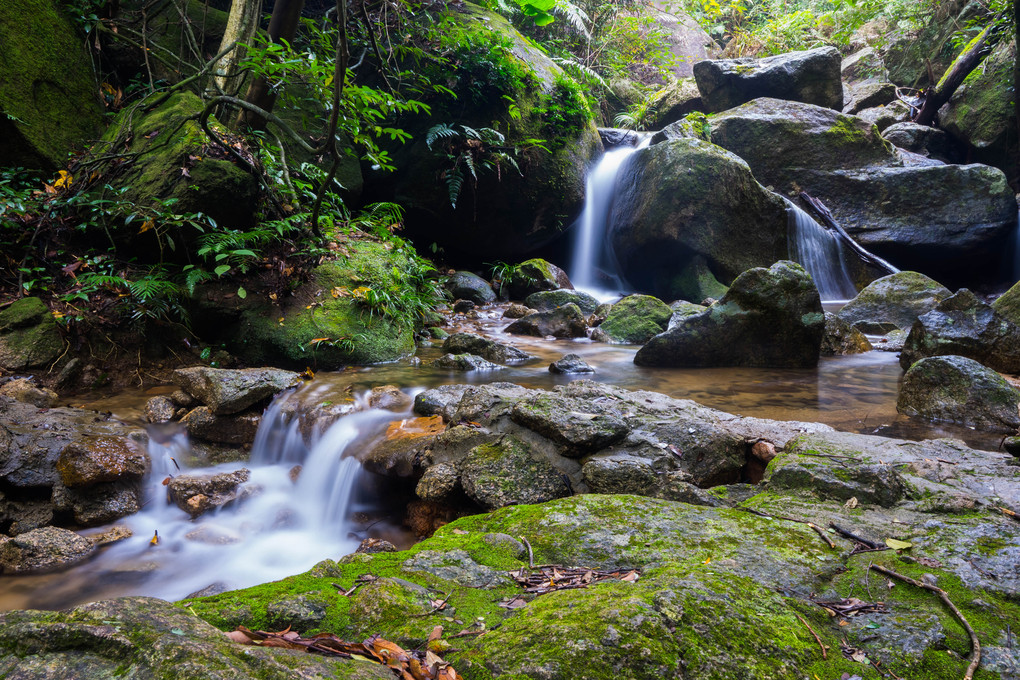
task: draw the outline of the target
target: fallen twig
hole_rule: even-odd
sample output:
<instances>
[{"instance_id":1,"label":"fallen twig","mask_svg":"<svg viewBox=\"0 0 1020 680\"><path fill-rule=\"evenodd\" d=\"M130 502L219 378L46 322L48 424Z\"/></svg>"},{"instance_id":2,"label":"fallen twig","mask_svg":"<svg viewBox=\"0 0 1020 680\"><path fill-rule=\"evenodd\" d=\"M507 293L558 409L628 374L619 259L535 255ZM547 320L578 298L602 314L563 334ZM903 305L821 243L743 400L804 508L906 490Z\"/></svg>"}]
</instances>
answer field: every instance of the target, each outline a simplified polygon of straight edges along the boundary
<instances>
[{"instance_id":1,"label":"fallen twig","mask_svg":"<svg viewBox=\"0 0 1020 680\"><path fill-rule=\"evenodd\" d=\"M844 537L875 551L888 550L889 548L857 535L841 527L830 521L829 526L839 534Z\"/></svg>"},{"instance_id":2,"label":"fallen twig","mask_svg":"<svg viewBox=\"0 0 1020 680\"><path fill-rule=\"evenodd\" d=\"M527 548L528 554L529 569L535 569L534 559L534 555L532 547L530 543L526 537L522 536L520 538Z\"/></svg>"},{"instance_id":3,"label":"fallen twig","mask_svg":"<svg viewBox=\"0 0 1020 680\"><path fill-rule=\"evenodd\" d=\"M974 673L980 664L981 654L980 643L972 627L962 613L950 599L946 591L936 586L930 585L906 576L880 565L870 564L869 568L919 588L936 593L943 602L952 612L961 623L970 637L972 648L972 658L964 676L964 680L972 680Z\"/></svg>"},{"instance_id":4,"label":"fallen twig","mask_svg":"<svg viewBox=\"0 0 1020 680\"><path fill-rule=\"evenodd\" d=\"M823 660L827 660L827 647L823 644L821 639L808 623L805 619L795 612L794 612L796 617L801 621L813 636L818 644L821 650Z\"/></svg>"}]
</instances>

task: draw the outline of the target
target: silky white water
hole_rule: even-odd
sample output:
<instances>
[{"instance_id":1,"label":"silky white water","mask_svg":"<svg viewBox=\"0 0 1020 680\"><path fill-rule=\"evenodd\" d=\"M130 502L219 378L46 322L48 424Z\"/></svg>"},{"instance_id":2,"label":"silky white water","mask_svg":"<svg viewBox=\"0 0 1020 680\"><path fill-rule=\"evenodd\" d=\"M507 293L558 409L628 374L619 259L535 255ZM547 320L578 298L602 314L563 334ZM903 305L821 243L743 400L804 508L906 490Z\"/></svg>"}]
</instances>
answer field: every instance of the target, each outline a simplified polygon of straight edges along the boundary
<instances>
[{"instance_id":1,"label":"silky white water","mask_svg":"<svg viewBox=\"0 0 1020 680\"><path fill-rule=\"evenodd\" d=\"M147 480L145 505L140 512L117 523L132 529L133 536L112 545L87 564L75 570L74 578L56 587L52 597L76 599L67 591L82 590L92 599L111 595L142 594L176 600L211 586L219 590L251 586L305 571L324 558L336 559L355 550L362 537L352 533L357 527L351 518L355 511L369 509L358 506L359 483L364 472L356 455L394 420L411 415L369 408L345 415L308 443L299 432L298 418L284 414L285 396L273 403L263 416L250 461L189 470L183 465L189 456L186 434L150 439L152 470ZM242 486L248 497L192 520L187 513L168 501L164 479L184 473L208 475L242 469L250 470L250 480ZM158 542L151 541L158 532Z\"/></svg>"},{"instance_id":2,"label":"silky white water","mask_svg":"<svg viewBox=\"0 0 1020 680\"><path fill-rule=\"evenodd\" d=\"M617 177L623 164L632 154L649 145L650 135L636 147L626 146L618 147L606 152L590 171L586 180L585 204L578 222L577 238L574 245L569 274L571 282L575 288L593 295L603 301L619 298L622 287L616 264L607 240L610 226L609 222L616 190Z\"/></svg>"},{"instance_id":3,"label":"silky white water","mask_svg":"<svg viewBox=\"0 0 1020 680\"><path fill-rule=\"evenodd\" d=\"M843 248L839 240L804 211L791 202L787 200L788 226L788 247L791 258L802 265L813 278L823 301L828 302L846 301L856 296L857 292L847 269Z\"/></svg>"}]
</instances>

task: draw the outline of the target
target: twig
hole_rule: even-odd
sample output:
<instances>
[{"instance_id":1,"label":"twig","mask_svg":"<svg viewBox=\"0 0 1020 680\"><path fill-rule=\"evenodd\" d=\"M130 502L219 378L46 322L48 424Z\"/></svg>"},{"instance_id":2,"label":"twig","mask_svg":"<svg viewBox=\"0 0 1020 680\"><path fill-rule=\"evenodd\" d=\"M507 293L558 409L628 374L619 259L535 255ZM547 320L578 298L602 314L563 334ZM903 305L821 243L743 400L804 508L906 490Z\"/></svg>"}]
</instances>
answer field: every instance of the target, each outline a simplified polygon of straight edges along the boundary
<instances>
[{"instance_id":1,"label":"twig","mask_svg":"<svg viewBox=\"0 0 1020 680\"><path fill-rule=\"evenodd\" d=\"M889 549L885 546L882 546L868 539L859 536L847 530L840 527L834 523L830 521L829 526L841 535L867 547L873 550L884 550Z\"/></svg>"},{"instance_id":2,"label":"twig","mask_svg":"<svg viewBox=\"0 0 1020 680\"><path fill-rule=\"evenodd\" d=\"M869 600L873 600L874 599L871 593L870 588L869 579L870 571L874 563L870 563L868 568L865 572L865 585Z\"/></svg>"},{"instance_id":3,"label":"twig","mask_svg":"<svg viewBox=\"0 0 1020 680\"><path fill-rule=\"evenodd\" d=\"M962 680L972 680L974 674L980 663L981 655L980 643L975 632L963 614L950 599L946 591L938 587L921 582L879 565L871 564L869 568L919 588L936 593L942 601L952 612L961 623L970 637L972 648L972 658Z\"/></svg>"},{"instance_id":4,"label":"twig","mask_svg":"<svg viewBox=\"0 0 1020 680\"><path fill-rule=\"evenodd\" d=\"M831 549L837 549L835 543L830 539L822 528L810 521L784 516L772 515L746 507L738 507L742 510L761 517L772 519L777 519L804 524L812 529L828 544Z\"/></svg>"},{"instance_id":5,"label":"twig","mask_svg":"<svg viewBox=\"0 0 1020 680\"><path fill-rule=\"evenodd\" d=\"M813 636L820 647L823 658L823 660L827 660L827 649L818 635L812 628L805 619L795 612L794 611L795 616L801 621Z\"/></svg>"},{"instance_id":6,"label":"twig","mask_svg":"<svg viewBox=\"0 0 1020 680\"><path fill-rule=\"evenodd\" d=\"M528 555L529 569L535 569L533 549L531 545L527 538L523 536L519 537L525 545L528 551Z\"/></svg>"}]
</instances>

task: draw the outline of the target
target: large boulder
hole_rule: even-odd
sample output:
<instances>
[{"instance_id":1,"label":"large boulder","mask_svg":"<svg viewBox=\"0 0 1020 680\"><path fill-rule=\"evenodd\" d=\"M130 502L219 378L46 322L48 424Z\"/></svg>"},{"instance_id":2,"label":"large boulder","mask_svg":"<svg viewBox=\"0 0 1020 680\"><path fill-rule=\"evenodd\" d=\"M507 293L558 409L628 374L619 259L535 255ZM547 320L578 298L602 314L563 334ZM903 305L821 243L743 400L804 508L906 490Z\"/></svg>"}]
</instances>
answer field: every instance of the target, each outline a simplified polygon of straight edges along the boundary
<instances>
[{"instance_id":1,"label":"large boulder","mask_svg":"<svg viewBox=\"0 0 1020 680\"><path fill-rule=\"evenodd\" d=\"M490 284L483 278L471 272L463 271L458 271L448 278L444 286L454 300L461 299L469 300L479 305L489 304L495 301L497 297Z\"/></svg>"},{"instance_id":2,"label":"large boulder","mask_svg":"<svg viewBox=\"0 0 1020 680\"><path fill-rule=\"evenodd\" d=\"M38 297L26 297L15 301L0 312L0 367L11 370L19 370L46 365L53 361L61 354L64 344L54 319L46 305Z\"/></svg>"},{"instance_id":3,"label":"large boulder","mask_svg":"<svg viewBox=\"0 0 1020 680\"><path fill-rule=\"evenodd\" d=\"M813 104L839 110L844 106L841 75L841 58L838 50L832 46L803 51L787 53L761 59L744 58L698 62L692 69L706 110L713 112L723 111L760 97L769 97Z\"/></svg>"},{"instance_id":4,"label":"large boulder","mask_svg":"<svg viewBox=\"0 0 1020 680\"><path fill-rule=\"evenodd\" d=\"M637 352L633 361L640 366L731 366L810 367L817 364L825 323L819 294L811 278L799 264L782 260L769 268L754 268L740 275L720 301L704 312L688 317L669 330L653 338Z\"/></svg>"},{"instance_id":5,"label":"large boulder","mask_svg":"<svg viewBox=\"0 0 1020 680\"><path fill-rule=\"evenodd\" d=\"M688 78L693 75L693 65L707 59L714 59L721 50L716 42L693 17L667 2L659 2L631 6L625 14L637 19L631 25L637 32L642 42L646 41L660 53L667 50L668 55L659 56L665 69L678 79ZM640 63L628 65L632 72L648 67ZM635 72L634 76L639 78L645 74ZM647 52L645 58L634 61L647 61Z\"/></svg>"},{"instance_id":6,"label":"large boulder","mask_svg":"<svg viewBox=\"0 0 1020 680\"><path fill-rule=\"evenodd\" d=\"M957 149L957 145L945 131L925 125L909 122L901 122L890 126L882 131L882 136L895 146L910 152L916 153L941 162L950 163L962 160L962 156Z\"/></svg>"},{"instance_id":7,"label":"large boulder","mask_svg":"<svg viewBox=\"0 0 1020 680\"><path fill-rule=\"evenodd\" d=\"M861 245L902 269L911 269L948 282L991 276L995 268L984 265L990 261L998 262L1013 232L1016 219L1016 201L1002 171L985 165L943 165L936 163L915 163L895 151L866 120L806 104L768 99L760 99L709 118L711 140L746 160L757 180L786 195L804 191L820 200L831 210L835 218Z\"/></svg>"},{"instance_id":8,"label":"large boulder","mask_svg":"<svg viewBox=\"0 0 1020 680\"><path fill-rule=\"evenodd\" d=\"M69 567L83 560L96 550L96 546L93 541L72 531L55 527L45 527L30 531L12 538L0 537L0 573L9 574L21 574L54 571Z\"/></svg>"},{"instance_id":9,"label":"large boulder","mask_svg":"<svg viewBox=\"0 0 1020 680\"><path fill-rule=\"evenodd\" d=\"M227 415L237 413L268 399L285 390L301 383L298 373L272 368L224 369L202 366L195 366L174 371L172 378L175 384L207 407L214 415Z\"/></svg>"},{"instance_id":10,"label":"large boulder","mask_svg":"<svg viewBox=\"0 0 1020 680\"><path fill-rule=\"evenodd\" d=\"M54 0L13 0L0 4L0 44L4 45L0 59L0 155L4 165L51 171L64 166L71 151L95 138L101 128L103 110L98 96L99 90L84 40L65 15L61 3Z\"/></svg>"},{"instance_id":11,"label":"large boulder","mask_svg":"<svg viewBox=\"0 0 1020 680\"><path fill-rule=\"evenodd\" d=\"M466 494L485 509L492 509L520 503L539 503L570 495L570 490L559 471L544 457L532 451L526 443L512 436L506 436L493 443L481 445L471 450L460 464L460 480Z\"/></svg>"},{"instance_id":12,"label":"large boulder","mask_svg":"<svg viewBox=\"0 0 1020 680\"><path fill-rule=\"evenodd\" d=\"M696 139L680 139L658 143L632 154L619 174L609 237L622 273L632 287L664 299L702 299L704 290L690 270L702 269L716 284L728 284L741 272L756 266L766 266L787 256L787 213L782 200L758 184L745 161L715 145Z\"/></svg>"},{"instance_id":13,"label":"large boulder","mask_svg":"<svg viewBox=\"0 0 1020 680\"><path fill-rule=\"evenodd\" d=\"M501 343L470 333L454 333L444 340L442 348L446 352L457 355L462 354L471 354L480 356L490 361L502 364L512 364L524 362L537 357L509 344Z\"/></svg>"},{"instance_id":14,"label":"large boulder","mask_svg":"<svg viewBox=\"0 0 1020 680\"><path fill-rule=\"evenodd\" d=\"M836 313L838 317L853 327L865 333L881 335L897 329L909 329L920 316L935 308L938 303L952 294L950 290L928 277L916 272L904 271L874 280Z\"/></svg>"},{"instance_id":15,"label":"large boulder","mask_svg":"<svg viewBox=\"0 0 1020 680\"><path fill-rule=\"evenodd\" d=\"M532 313L515 321L503 330L508 333L540 337L573 338L585 337L587 333L587 328L585 316L576 304L569 303L564 306L556 308L550 311Z\"/></svg>"},{"instance_id":16,"label":"large boulder","mask_svg":"<svg viewBox=\"0 0 1020 680\"><path fill-rule=\"evenodd\" d=\"M527 307L539 311L549 311L567 304L576 304L585 316L593 314L600 304L597 298L583 291L568 289L559 289L557 290L544 291L528 295L524 302Z\"/></svg>"},{"instance_id":17,"label":"large boulder","mask_svg":"<svg viewBox=\"0 0 1020 680\"><path fill-rule=\"evenodd\" d=\"M613 305L600 327L614 343L643 344L666 329L673 314L673 309L657 298L645 295L629 295Z\"/></svg>"},{"instance_id":18,"label":"large boulder","mask_svg":"<svg viewBox=\"0 0 1020 680\"><path fill-rule=\"evenodd\" d=\"M523 300L535 293L539 292L573 288L568 276L563 269L541 258L532 258L510 268L507 274L506 290L512 300Z\"/></svg>"},{"instance_id":19,"label":"large boulder","mask_svg":"<svg viewBox=\"0 0 1020 680\"><path fill-rule=\"evenodd\" d=\"M450 88L457 97L439 97L429 102L432 116L408 127L416 141L392 151L397 171L366 178L366 192L374 182L377 194L406 207L406 233L417 243L441 245L447 254L477 261L513 258L529 253L551 241L580 213L584 198L586 168L602 147L583 88L500 15L469 2L452 8L436 19L442 26L444 60L415 62L427 78ZM477 182L460 163L463 183L453 208L449 183L455 175L453 160L474 141L466 138L462 125L475 129L498 127L505 140L497 146L508 149L541 139L544 150L532 147L514 158L521 172L503 161L500 171L478 171ZM451 124L460 137L427 144L427 129L438 124ZM474 160L477 166L490 159L484 146Z\"/></svg>"},{"instance_id":20,"label":"large boulder","mask_svg":"<svg viewBox=\"0 0 1020 680\"><path fill-rule=\"evenodd\" d=\"M926 357L950 355L959 355L973 359L988 367L1001 372L1014 373L1020 372L1020 323L1007 312L1003 313L979 299L969 289L963 289L943 300L931 311L919 317L908 334L900 358L900 364L906 370L915 362ZM1001 307L1005 312L1006 304Z\"/></svg>"},{"instance_id":21,"label":"large boulder","mask_svg":"<svg viewBox=\"0 0 1020 680\"><path fill-rule=\"evenodd\" d=\"M699 90L693 77L685 77L667 85L652 96L650 111L646 124L647 129L657 130L683 119L690 113L703 110L704 107Z\"/></svg>"},{"instance_id":22,"label":"large boulder","mask_svg":"<svg viewBox=\"0 0 1020 680\"><path fill-rule=\"evenodd\" d=\"M969 358L953 355L923 358L912 365L904 376L897 402L897 412L937 421L945 421L985 430L1015 432L1020 428L1020 393L996 372Z\"/></svg>"}]
</instances>

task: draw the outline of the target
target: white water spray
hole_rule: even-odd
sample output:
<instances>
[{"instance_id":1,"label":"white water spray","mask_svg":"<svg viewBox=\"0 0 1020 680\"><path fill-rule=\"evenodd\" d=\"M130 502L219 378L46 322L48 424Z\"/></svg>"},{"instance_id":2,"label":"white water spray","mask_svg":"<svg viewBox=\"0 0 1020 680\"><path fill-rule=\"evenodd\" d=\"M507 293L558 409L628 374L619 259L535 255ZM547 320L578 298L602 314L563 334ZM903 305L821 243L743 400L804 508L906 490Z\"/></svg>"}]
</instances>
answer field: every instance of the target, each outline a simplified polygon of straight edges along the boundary
<instances>
[{"instance_id":1,"label":"white water spray","mask_svg":"<svg viewBox=\"0 0 1020 680\"><path fill-rule=\"evenodd\" d=\"M846 301L854 297L857 291L848 272L842 246L839 240L804 211L790 201L786 201L788 217L788 247L791 258L801 264L813 278L824 302Z\"/></svg>"}]
</instances>

